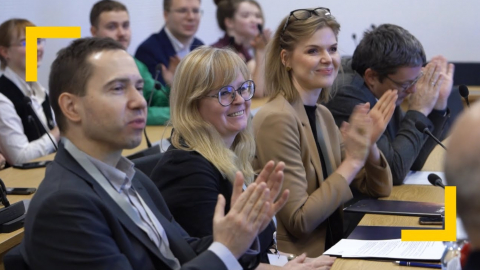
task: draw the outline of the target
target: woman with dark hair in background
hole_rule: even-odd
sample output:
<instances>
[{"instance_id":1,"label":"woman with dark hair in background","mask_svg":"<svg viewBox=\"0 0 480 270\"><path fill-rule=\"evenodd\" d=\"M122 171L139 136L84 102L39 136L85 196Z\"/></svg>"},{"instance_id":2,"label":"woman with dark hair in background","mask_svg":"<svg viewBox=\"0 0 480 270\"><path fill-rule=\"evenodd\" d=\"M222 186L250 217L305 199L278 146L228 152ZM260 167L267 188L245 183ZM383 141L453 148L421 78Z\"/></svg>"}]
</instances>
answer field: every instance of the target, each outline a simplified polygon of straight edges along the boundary
<instances>
[{"instance_id":1,"label":"woman with dark hair in background","mask_svg":"<svg viewBox=\"0 0 480 270\"><path fill-rule=\"evenodd\" d=\"M216 13L218 26L225 32L224 36L211 46L219 48L230 47L235 50L246 63L251 73L256 86L255 97L264 97L264 68L265 48L271 36L271 31L268 29L262 30L265 22L262 9L258 2L254 0L214 0L217 6L217 11ZM254 55L250 54L253 49Z\"/></svg>"}]
</instances>

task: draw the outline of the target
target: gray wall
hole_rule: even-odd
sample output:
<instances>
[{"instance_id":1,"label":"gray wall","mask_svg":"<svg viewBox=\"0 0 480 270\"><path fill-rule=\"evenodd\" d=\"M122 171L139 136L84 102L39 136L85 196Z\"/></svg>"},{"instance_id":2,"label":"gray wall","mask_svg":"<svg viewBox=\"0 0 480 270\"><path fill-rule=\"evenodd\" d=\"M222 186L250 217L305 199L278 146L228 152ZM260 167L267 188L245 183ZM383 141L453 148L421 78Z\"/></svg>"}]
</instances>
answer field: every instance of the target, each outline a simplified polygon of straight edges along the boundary
<instances>
[{"instance_id":1,"label":"gray wall","mask_svg":"<svg viewBox=\"0 0 480 270\"><path fill-rule=\"evenodd\" d=\"M351 55L355 47L351 35L356 32L357 40L361 39L363 31L372 24L392 23L397 24L411 31L423 44L427 54L427 58L440 54L445 55L449 60L459 62L480 62L480 21L477 17L480 10L480 1L474 0L347 0L341 1L337 0L258 0L263 7L266 18L266 27L274 30L281 19L294 9L316 7L320 5L331 9L332 13L342 25L339 41L340 54ZM96 0L0 0L0 22L15 17L22 17L30 20L38 26L82 26L82 36L89 36L89 11ZM133 54L140 43L153 32L158 32L164 22L163 15L163 0L122 0L129 10L133 35L129 52ZM204 0L201 5L204 12L197 36L209 45L218 39L222 34L216 23L215 14L215 6L212 0ZM50 65L59 49L66 46L70 41L65 39L52 39L47 41L43 64L39 70L38 76L39 80L44 86L48 86L48 74Z\"/></svg>"}]
</instances>

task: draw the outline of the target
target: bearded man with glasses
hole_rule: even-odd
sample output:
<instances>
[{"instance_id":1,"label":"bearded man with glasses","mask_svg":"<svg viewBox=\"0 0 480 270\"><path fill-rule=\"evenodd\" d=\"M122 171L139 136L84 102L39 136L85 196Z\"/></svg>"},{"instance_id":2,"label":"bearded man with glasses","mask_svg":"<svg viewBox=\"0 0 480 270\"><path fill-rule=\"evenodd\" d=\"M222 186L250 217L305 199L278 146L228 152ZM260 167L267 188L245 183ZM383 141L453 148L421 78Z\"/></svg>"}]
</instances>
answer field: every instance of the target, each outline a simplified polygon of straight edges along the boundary
<instances>
[{"instance_id":1,"label":"bearded man with glasses","mask_svg":"<svg viewBox=\"0 0 480 270\"><path fill-rule=\"evenodd\" d=\"M400 185L410 170L420 170L423 166L430 153L436 145L435 141L415 128L415 122L421 122L430 129L434 135L441 140L445 138L450 126L450 112L446 105L451 92L453 81L454 67L442 56L433 57L425 67L426 59L424 50L420 42L406 30L396 25L384 24L371 31L367 31L356 49L352 58L345 58L341 61L345 76L339 76L334 84L337 90L336 96L326 105L333 115L338 126L348 120L355 106L359 104L369 102L372 108L388 89L397 89L398 96L395 111L384 133L377 142L378 147L384 155L390 166L394 185ZM408 110L404 112L400 106L407 96L409 96Z\"/></svg>"}]
</instances>

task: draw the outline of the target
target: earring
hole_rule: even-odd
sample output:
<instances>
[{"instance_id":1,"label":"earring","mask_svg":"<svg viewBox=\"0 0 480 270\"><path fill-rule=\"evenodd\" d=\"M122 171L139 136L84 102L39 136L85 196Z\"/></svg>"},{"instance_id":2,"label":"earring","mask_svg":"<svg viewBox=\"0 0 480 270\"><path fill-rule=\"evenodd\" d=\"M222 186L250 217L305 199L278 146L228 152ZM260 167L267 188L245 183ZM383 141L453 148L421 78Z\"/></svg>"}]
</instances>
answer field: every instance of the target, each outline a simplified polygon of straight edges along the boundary
<instances>
[{"instance_id":1,"label":"earring","mask_svg":"<svg viewBox=\"0 0 480 270\"><path fill-rule=\"evenodd\" d=\"M289 72L293 69L289 66L287 66L286 69L287 72Z\"/></svg>"}]
</instances>

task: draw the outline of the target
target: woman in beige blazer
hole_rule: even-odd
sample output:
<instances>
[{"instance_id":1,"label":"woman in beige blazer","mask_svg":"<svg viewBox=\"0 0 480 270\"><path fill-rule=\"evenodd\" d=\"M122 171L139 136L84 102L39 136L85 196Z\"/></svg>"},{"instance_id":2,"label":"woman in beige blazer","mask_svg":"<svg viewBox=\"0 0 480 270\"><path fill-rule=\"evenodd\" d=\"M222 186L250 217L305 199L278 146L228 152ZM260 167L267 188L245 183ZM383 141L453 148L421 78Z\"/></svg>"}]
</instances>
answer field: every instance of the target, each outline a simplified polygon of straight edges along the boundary
<instances>
[{"instance_id":1,"label":"woman in beige blazer","mask_svg":"<svg viewBox=\"0 0 480 270\"><path fill-rule=\"evenodd\" d=\"M280 24L268 48L266 63L266 89L270 99L255 116L253 120L256 143L255 170L261 169L268 160L285 161L285 178L283 188L290 190L290 196L286 205L277 215L277 238L280 251L297 254L305 252L310 256L318 256L343 237L343 221L342 204L352 198L350 187L373 197L389 196L393 184L390 169L385 159L374 143L383 132L393 112L397 95L395 91L388 91L372 110L365 104L357 106L349 122L338 129L330 112L320 102L326 101L331 93L329 89L332 85L340 67L340 57L337 51L337 38L340 26L326 8L313 9L292 11Z\"/></svg>"}]
</instances>

